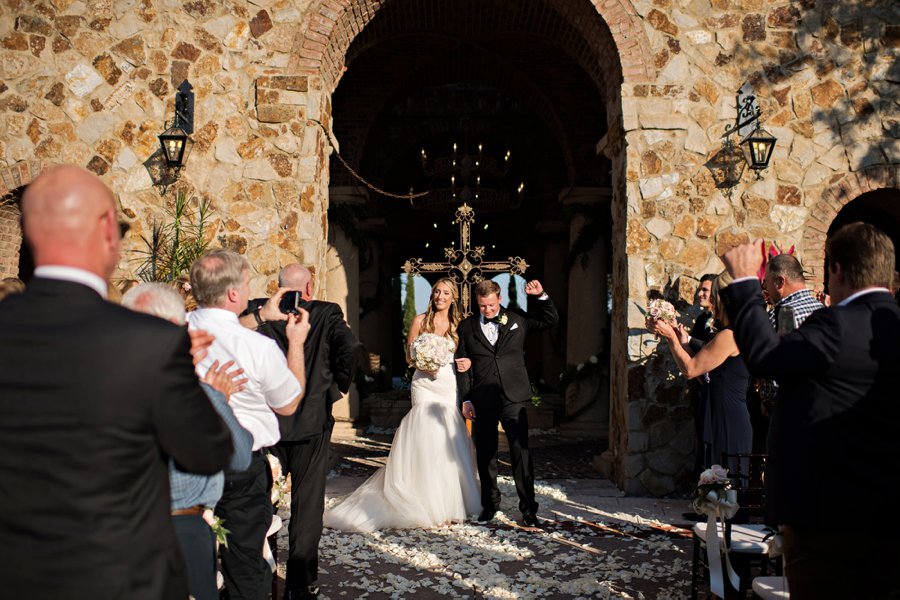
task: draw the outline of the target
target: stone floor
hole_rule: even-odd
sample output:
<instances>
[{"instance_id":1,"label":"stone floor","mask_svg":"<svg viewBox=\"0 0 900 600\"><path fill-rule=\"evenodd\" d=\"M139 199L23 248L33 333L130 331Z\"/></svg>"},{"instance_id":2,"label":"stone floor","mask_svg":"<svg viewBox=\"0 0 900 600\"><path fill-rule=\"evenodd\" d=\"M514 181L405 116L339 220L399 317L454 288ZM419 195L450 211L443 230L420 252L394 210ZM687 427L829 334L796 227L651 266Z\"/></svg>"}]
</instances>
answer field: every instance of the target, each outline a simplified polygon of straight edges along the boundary
<instances>
[{"instance_id":1,"label":"stone floor","mask_svg":"<svg viewBox=\"0 0 900 600\"><path fill-rule=\"evenodd\" d=\"M600 442L564 440L552 432L543 432L532 439L538 481L536 489L543 525L535 530L519 526L515 490L510 476L508 455L501 446L500 487L504 497L497 520L487 526L472 522L431 530L384 531L371 534L354 534L325 530L320 547L320 585L323 598L681 598L689 596L690 536L681 515L689 507L685 499L627 498L611 482L598 479L590 466L592 457L604 449ZM384 462L390 447L391 432L379 431L360 437L333 440L333 466L327 486L327 502L334 502L353 490ZM280 558L286 555L287 537L284 528L279 536ZM286 522L289 514L283 507L280 513ZM279 574L283 576L284 565L279 563Z\"/></svg>"}]
</instances>

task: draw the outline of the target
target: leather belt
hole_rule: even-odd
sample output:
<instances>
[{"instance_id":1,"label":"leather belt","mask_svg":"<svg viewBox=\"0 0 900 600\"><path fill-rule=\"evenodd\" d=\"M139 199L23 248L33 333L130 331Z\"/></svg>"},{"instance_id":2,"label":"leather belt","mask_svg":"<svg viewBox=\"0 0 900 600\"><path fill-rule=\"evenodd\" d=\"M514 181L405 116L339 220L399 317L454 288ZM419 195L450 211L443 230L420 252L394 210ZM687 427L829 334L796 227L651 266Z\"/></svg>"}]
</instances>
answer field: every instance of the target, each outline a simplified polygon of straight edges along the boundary
<instances>
[{"instance_id":1,"label":"leather belt","mask_svg":"<svg viewBox=\"0 0 900 600\"><path fill-rule=\"evenodd\" d=\"M195 506L181 509L172 510L171 515L174 516L201 516L206 508L200 505Z\"/></svg>"}]
</instances>

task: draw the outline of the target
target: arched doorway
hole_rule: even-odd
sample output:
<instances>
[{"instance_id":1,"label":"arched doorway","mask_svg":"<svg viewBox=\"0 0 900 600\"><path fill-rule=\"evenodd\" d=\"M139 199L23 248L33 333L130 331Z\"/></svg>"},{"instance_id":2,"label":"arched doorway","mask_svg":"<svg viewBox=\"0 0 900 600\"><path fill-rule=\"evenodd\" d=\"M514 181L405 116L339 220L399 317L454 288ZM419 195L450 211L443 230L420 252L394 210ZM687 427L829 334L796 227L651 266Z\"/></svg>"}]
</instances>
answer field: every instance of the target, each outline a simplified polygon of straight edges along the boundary
<instances>
[{"instance_id":1,"label":"arched doorway","mask_svg":"<svg viewBox=\"0 0 900 600\"><path fill-rule=\"evenodd\" d=\"M900 190L887 188L883 188L864 193L848 203L839 211L830 225L827 233L829 237L846 224L859 221L869 223L879 228L891 238L894 243L896 259L896 264L900 266ZM827 290L828 274L827 265L823 267L826 288Z\"/></svg>"},{"instance_id":2,"label":"arched doorway","mask_svg":"<svg viewBox=\"0 0 900 600\"><path fill-rule=\"evenodd\" d=\"M471 240L495 260L521 256L530 266L525 278L539 278L559 306L563 322L552 330L533 337L526 352L535 383L543 381L548 393L559 391L558 419L576 435L608 437L610 419L609 392L611 373L624 366L624 355L613 358L621 364L610 370L609 282L624 275L624 225L617 243L612 222L624 223L624 164L619 87L623 79L623 63L608 24L592 4L583 0L547 0L523 5L505 0L426 1L360 5L355 36L348 41L342 56L335 55L334 36L324 52L323 69L337 61L342 67L339 83L331 97L331 112L342 158L376 187L395 194L434 189L428 171L436 157L450 157L455 143L460 154L485 154L500 162L509 150L513 160L497 187L514 195L520 184L526 191L515 201L492 203L472 201L476 214ZM437 203L404 201L370 192L333 157L331 167L329 222L347 285L340 293L358 297L358 311L347 308L350 315L360 314L358 330L375 362L392 374L404 368L395 343L401 326L398 267L411 257L436 262L457 240L452 208ZM617 35L631 23L620 14ZM345 418L365 417L351 406ZM628 56L641 52L640 35ZM624 302L612 302L612 311L625 311ZM564 390L557 385L561 378L570 383ZM583 368L602 362L602 368Z\"/></svg>"}]
</instances>

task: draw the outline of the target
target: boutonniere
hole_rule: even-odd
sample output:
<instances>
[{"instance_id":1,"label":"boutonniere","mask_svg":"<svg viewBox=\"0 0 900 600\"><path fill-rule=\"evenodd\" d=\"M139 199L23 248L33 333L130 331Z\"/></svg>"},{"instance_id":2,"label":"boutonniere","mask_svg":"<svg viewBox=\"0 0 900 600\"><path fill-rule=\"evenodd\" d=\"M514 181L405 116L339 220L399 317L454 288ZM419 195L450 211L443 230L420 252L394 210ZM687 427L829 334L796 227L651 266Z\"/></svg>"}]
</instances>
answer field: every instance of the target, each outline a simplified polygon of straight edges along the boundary
<instances>
[{"instance_id":1,"label":"boutonniere","mask_svg":"<svg viewBox=\"0 0 900 600\"><path fill-rule=\"evenodd\" d=\"M498 322L501 326L506 325L508 321L508 314L504 313L499 317Z\"/></svg>"}]
</instances>

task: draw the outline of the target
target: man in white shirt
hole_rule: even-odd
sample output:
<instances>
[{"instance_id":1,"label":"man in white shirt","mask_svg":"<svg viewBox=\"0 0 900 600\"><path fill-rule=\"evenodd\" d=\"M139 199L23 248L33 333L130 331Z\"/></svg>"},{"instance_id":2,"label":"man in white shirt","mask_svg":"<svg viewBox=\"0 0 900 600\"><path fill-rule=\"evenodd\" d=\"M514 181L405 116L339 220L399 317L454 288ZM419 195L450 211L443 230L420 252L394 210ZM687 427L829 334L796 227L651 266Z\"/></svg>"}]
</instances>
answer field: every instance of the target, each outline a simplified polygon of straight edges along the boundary
<instances>
[{"instance_id":1,"label":"man in white shirt","mask_svg":"<svg viewBox=\"0 0 900 600\"><path fill-rule=\"evenodd\" d=\"M299 315L291 315L285 328L290 345L286 358L274 341L242 326L237 316L246 309L249 297L249 265L244 257L231 251L217 250L206 254L192 265L190 275L192 290L199 308L188 316L189 328L206 330L216 337L207 355L197 366L198 373L204 373L214 361L224 364L232 360L243 368L247 381L245 388L231 396L230 405L239 423L253 435L253 457L249 469L240 472L226 471L224 493L215 510L230 532L228 548L222 551L222 563L226 586L231 600L266 598L272 573L262 556L262 549L272 516L272 506L269 496L269 468L263 449L279 441L279 428L275 413L288 417L296 411L304 395L305 373L303 345L309 330L308 314L301 310Z\"/></svg>"}]
</instances>

